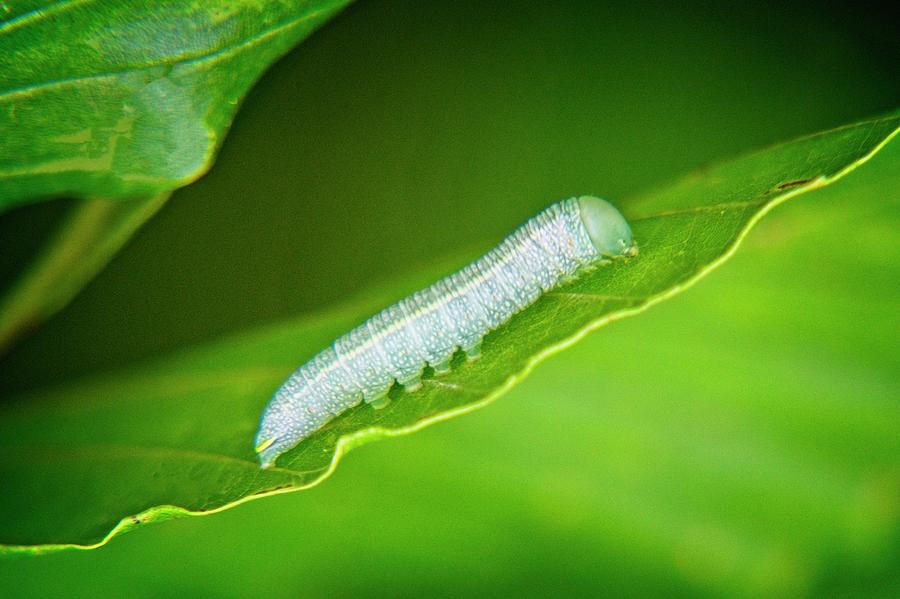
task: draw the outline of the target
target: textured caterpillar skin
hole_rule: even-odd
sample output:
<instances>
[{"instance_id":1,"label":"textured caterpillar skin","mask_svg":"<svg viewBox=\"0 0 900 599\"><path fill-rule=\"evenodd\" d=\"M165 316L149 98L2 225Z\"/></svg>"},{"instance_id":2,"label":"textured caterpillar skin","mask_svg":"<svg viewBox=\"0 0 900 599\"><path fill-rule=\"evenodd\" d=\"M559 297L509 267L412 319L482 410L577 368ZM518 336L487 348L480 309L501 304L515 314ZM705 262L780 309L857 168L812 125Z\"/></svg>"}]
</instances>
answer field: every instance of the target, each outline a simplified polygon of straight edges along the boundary
<instances>
[{"instance_id":1,"label":"textured caterpillar skin","mask_svg":"<svg viewBox=\"0 0 900 599\"><path fill-rule=\"evenodd\" d=\"M293 373L276 392L263 413L256 439L256 450L263 468L271 466L276 458L346 410L365 401L380 407L395 380L411 391L418 389L423 368L430 364L438 375L448 371L450 360L459 347L472 359L479 355L482 338L551 289L586 270L613 259L637 254L628 224L616 209L604 200L586 196L557 202L530 219L486 255L455 273L389 307L340 338Z\"/></svg>"}]
</instances>

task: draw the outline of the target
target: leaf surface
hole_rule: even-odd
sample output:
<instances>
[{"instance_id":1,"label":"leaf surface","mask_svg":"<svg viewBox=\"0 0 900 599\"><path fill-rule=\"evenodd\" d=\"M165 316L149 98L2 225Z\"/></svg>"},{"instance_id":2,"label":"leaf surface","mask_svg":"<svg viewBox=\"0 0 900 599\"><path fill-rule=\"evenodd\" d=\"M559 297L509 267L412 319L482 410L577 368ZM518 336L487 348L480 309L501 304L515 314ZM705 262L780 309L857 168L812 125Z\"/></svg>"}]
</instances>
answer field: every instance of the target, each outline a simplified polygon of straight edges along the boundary
<instances>
[{"instance_id":1,"label":"leaf surface","mask_svg":"<svg viewBox=\"0 0 900 599\"><path fill-rule=\"evenodd\" d=\"M196 179L207 170L243 96L269 65L345 5L347 0L203 2L126 2L104 3L93 0L62 0L51 2L16 3L0 26L0 184L0 211L25 201L66 193L78 197L134 197L170 191Z\"/></svg>"},{"instance_id":2,"label":"leaf surface","mask_svg":"<svg viewBox=\"0 0 900 599\"><path fill-rule=\"evenodd\" d=\"M438 268L317 318L283 323L130 368L21 396L0 413L4 431L0 456L0 538L7 552L40 552L74 546L94 547L140 524L181 515L216 512L256 497L310 487L327 477L347 451L369 440L411 432L429 424L487 405L522 379L537 363L611 320L635 314L687 287L730 256L751 226L775 205L799 194L817 191L861 166L895 136L900 118L895 114L772 147L697 173L673 185L618 203L631 223L642 252L636 259L596 271L567 287L550 293L485 339L483 359L471 364L455 361L453 373L440 379L426 378L423 390L410 394L394 390L392 404L378 412L365 404L352 409L280 459L278 467L264 472L257 467L251 444L258 417L273 389L298 365L373 311L447 272Z\"/></svg>"}]
</instances>

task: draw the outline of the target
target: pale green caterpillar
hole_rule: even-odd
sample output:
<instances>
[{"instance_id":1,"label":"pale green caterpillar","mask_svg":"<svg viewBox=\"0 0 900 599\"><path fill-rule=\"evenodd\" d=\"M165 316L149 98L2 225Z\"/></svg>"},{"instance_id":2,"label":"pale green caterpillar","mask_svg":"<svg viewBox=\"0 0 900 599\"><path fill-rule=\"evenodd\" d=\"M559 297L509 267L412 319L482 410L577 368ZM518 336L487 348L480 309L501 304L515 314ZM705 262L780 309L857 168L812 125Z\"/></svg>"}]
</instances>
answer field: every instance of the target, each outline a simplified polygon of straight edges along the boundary
<instances>
[{"instance_id":1,"label":"pale green caterpillar","mask_svg":"<svg viewBox=\"0 0 900 599\"><path fill-rule=\"evenodd\" d=\"M340 338L293 373L276 392L263 413L256 439L256 451L263 467L271 466L276 458L346 410L364 401L378 407L386 402L386 395L395 380L409 391L418 390L424 366L430 365L437 376L449 371L452 355L461 348L471 360L479 356L482 337L534 302L543 293L597 265L638 253L628 223L610 203L585 195L555 203L522 225L496 248L459 271L389 307Z\"/></svg>"}]
</instances>

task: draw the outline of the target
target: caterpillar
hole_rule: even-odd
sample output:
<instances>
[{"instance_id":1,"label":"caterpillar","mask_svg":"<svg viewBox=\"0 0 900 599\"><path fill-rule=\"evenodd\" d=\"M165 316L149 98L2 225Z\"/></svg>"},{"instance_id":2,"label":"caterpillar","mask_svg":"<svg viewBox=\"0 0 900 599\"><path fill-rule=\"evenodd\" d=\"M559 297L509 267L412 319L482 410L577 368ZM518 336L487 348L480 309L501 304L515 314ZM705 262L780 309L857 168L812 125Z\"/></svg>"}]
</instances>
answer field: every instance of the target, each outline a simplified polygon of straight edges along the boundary
<instances>
[{"instance_id":1,"label":"caterpillar","mask_svg":"<svg viewBox=\"0 0 900 599\"><path fill-rule=\"evenodd\" d=\"M531 218L487 254L453 274L387 308L343 336L299 368L276 391L263 412L254 445L263 469L272 466L277 458L343 412L365 401L376 409L388 404L387 393L396 380L408 393L419 389L424 366L430 365L437 377L448 372L453 355L460 348L470 361L480 356L482 337L540 298L541 294L597 266L638 253L628 223L610 203L588 195L557 202Z\"/></svg>"}]
</instances>

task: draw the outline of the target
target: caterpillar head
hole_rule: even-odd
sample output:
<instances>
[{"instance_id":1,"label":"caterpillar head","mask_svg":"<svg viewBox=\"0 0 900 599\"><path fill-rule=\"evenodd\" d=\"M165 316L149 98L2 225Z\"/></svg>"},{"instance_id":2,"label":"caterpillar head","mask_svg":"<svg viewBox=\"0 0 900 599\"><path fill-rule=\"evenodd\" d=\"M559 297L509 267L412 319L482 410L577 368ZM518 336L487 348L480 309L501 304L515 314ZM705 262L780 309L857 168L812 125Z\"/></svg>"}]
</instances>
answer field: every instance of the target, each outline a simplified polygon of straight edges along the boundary
<instances>
[{"instance_id":1,"label":"caterpillar head","mask_svg":"<svg viewBox=\"0 0 900 599\"><path fill-rule=\"evenodd\" d=\"M579 210L582 221L596 250L602 257L609 258L631 257L637 254L637 247L633 240L631 230L627 222L618 210L607 201L591 196L583 196L578 198Z\"/></svg>"}]
</instances>

